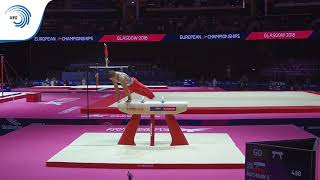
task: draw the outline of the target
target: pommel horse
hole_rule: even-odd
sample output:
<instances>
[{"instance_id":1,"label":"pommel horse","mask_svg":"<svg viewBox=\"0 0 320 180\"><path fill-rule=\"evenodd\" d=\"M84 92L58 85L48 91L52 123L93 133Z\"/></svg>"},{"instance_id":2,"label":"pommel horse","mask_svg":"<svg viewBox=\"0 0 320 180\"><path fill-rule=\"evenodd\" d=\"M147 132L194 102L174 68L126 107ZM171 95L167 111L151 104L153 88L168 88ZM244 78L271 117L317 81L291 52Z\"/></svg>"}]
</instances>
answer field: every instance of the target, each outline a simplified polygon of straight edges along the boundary
<instances>
[{"instance_id":1,"label":"pommel horse","mask_svg":"<svg viewBox=\"0 0 320 180\"><path fill-rule=\"evenodd\" d=\"M155 114L165 114L165 119L167 124L171 135L172 141L170 145L172 146L183 145L187 145L189 144L182 131L179 125L174 116L175 115L186 111L188 103L181 101L169 101L165 102L162 97L162 101L150 101L144 102L144 99L140 102L129 102L131 103L124 102L120 102L118 105L119 112L120 111L127 114L131 114L132 116L127 126L118 143L120 145L135 145L134 138L139 125L140 120L142 114L149 114L150 116L150 146L154 146L155 132Z\"/></svg>"}]
</instances>

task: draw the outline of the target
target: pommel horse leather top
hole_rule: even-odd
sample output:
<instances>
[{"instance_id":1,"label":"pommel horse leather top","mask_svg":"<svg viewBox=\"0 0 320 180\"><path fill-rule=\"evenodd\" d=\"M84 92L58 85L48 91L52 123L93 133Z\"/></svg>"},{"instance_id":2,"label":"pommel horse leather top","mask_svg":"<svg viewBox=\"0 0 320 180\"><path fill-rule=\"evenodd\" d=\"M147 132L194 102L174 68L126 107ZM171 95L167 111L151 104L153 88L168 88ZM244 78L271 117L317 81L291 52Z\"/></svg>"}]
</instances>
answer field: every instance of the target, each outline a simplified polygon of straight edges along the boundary
<instances>
[{"instance_id":1,"label":"pommel horse leather top","mask_svg":"<svg viewBox=\"0 0 320 180\"><path fill-rule=\"evenodd\" d=\"M187 111L188 103L183 101L171 101L165 102L164 100L160 101L151 101L145 102L144 102L143 98L141 102L129 102L131 103L123 102L118 103L118 109L122 112L128 114L133 114L127 126L118 143L118 144L123 145L135 145L134 138L141 118L141 114L150 114L150 129L151 133L150 142L150 146L154 146L155 128L155 114L165 114L165 119L169 129L172 139L171 146L182 145L187 145L189 144L182 131L179 125L174 116L174 114L178 114Z\"/></svg>"},{"instance_id":2,"label":"pommel horse leather top","mask_svg":"<svg viewBox=\"0 0 320 180\"><path fill-rule=\"evenodd\" d=\"M140 101L136 102L129 102L131 103L124 102L120 102L118 105L118 109L122 112L128 114L179 114L184 112L188 110L187 109L188 103L184 101L166 101L164 102L156 101L138 102Z\"/></svg>"}]
</instances>

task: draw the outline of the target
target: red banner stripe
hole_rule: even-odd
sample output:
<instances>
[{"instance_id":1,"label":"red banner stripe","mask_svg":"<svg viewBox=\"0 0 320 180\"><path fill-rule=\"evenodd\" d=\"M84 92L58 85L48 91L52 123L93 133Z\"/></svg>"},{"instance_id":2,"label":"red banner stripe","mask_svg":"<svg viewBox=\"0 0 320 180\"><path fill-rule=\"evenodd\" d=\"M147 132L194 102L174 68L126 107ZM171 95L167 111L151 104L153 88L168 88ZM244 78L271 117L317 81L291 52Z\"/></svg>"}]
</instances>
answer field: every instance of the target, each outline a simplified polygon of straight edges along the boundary
<instances>
[{"instance_id":1,"label":"red banner stripe","mask_svg":"<svg viewBox=\"0 0 320 180\"><path fill-rule=\"evenodd\" d=\"M165 34L132 34L128 35L105 35L98 41L101 42L158 42L162 40L165 36Z\"/></svg>"},{"instance_id":2,"label":"red banner stripe","mask_svg":"<svg viewBox=\"0 0 320 180\"><path fill-rule=\"evenodd\" d=\"M313 32L312 30L306 30L304 31L288 31L270 32L254 32L250 33L246 40L274 40L293 39L308 39Z\"/></svg>"}]
</instances>

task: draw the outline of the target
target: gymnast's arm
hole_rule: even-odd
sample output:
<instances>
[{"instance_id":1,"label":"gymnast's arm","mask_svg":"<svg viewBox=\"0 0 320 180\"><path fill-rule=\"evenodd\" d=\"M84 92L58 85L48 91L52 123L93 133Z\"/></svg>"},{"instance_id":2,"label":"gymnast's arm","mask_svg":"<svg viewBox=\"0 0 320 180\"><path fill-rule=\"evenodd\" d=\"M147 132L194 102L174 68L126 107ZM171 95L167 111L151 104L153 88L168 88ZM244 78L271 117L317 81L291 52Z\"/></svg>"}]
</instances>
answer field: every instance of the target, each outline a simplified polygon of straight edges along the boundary
<instances>
[{"instance_id":1,"label":"gymnast's arm","mask_svg":"<svg viewBox=\"0 0 320 180\"><path fill-rule=\"evenodd\" d=\"M106 57L105 59L106 67L108 67L109 61L110 60Z\"/></svg>"},{"instance_id":2,"label":"gymnast's arm","mask_svg":"<svg viewBox=\"0 0 320 180\"><path fill-rule=\"evenodd\" d=\"M117 101L119 102L120 100L120 94L118 86L118 83L114 80L112 80L114 87L114 88L116 92Z\"/></svg>"},{"instance_id":3,"label":"gymnast's arm","mask_svg":"<svg viewBox=\"0 0 320 180\"><path fill-rule=\"evenodd\" d=\"M132 100L130 91L127 86L127 84L124 80L120 80L120 82L124 90L126 95L128 98L127 102L131 102L131 100Z\"/></svg>"},{"instance_id":4,"label":"gymnast's arm","mask_svg":"<svg viewBox=\"0 0 320 180\"><path fill-rule=\"evenodd\" d=\"M106 67L108 67L109 61L108 56L104 56L106 57L103 59L105 59ZM104 43L105 48L107 48L107 45Z\"/></svg>"}]
</instances>

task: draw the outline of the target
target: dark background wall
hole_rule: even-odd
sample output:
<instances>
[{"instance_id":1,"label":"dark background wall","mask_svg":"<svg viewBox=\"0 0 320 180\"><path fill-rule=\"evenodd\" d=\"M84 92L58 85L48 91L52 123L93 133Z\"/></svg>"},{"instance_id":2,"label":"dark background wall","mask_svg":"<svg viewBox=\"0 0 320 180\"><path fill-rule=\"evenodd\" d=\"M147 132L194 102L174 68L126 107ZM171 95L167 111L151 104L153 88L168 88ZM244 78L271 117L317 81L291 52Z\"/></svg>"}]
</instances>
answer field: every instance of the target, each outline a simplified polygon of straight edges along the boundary
<instances>
[{"instance_id":1,"label":"dark background wall","mask_svg":"<svg viewBox=\"0 0 320 180\"><path fill-rule=\"evenodd\" d=\"M293 59L302 62L319 61L319 53L320 46L318 42L314 41L291 40L289 41L258 41L254 42L236 41L202 42L178 43L139 43L109 44L108 48L112 65L128 65L137 66L144 64L156 65L169 71L177 72L177 79L190 78L199 78L203 76L207 77L212 74L220 79L225 78L226 67L230 66L232 70L233 79L239 79L241 75L246 74L252 79L256 78L262 68L276 64L287 63L288 60ZM104 63L103 58L103 45L99 43L68 43L64 44L60 43L43 43L24 42L20 43L0 44L0 53L6 54L6 58L8 61L22 77L27 77L31 79L44 79L48 76L65 71L70 64L87 64Z\"/></svg>"}]
</instances>

